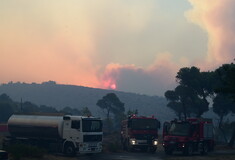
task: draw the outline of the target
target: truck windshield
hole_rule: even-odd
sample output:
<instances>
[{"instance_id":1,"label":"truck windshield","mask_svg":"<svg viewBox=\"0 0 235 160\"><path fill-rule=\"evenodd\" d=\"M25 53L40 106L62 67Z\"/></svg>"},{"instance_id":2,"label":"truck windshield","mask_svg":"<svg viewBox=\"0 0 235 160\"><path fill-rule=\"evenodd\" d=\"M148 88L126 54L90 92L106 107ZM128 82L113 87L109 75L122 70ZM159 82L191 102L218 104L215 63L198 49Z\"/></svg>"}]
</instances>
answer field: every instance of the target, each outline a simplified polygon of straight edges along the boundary
<instances>
[{"instance_id":1,"label":"truck windshield","mask_svg":"<svg viewBox=\"0 0 235 160\"><path fill-rule=\"evenodd\" d=\"M188 123L172 123L172 125L170 127L169 131L169 135L182 136L188 136L190 131L190 124Z\"/></svg>"},{"instance_id":2,"label":"truck windshield","mask_svg":"<svg viewBox=\"0 0 235 160\"><path fill-rule=\"evenodd\" d=\"M139 130L157 130L158 128L158 121L155 119L132 119L130 122L130 126L132 129Z\"/></svg>"},{"instance_id":3,"label":"truck windshield","mask_svg":"<svg viewBox=\"0 0 235 160\"><path fill-rule=\"evenodd\" d=\"M83 118L82 123L82 128L83 132L102 132L102 124L101 120L92 120L88 119L90 120L84 120Z\"/></svg>"}]
</instances>

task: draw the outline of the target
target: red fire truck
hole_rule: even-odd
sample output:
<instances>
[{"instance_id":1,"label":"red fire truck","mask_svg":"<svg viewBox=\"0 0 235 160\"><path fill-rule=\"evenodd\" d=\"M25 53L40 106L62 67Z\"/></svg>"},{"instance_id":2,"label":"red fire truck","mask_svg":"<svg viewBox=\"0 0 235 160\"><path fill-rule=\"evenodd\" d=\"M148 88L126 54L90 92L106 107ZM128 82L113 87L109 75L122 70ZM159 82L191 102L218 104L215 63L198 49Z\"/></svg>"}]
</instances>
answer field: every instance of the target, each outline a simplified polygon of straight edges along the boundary
<instances>
[{"instance_id":1,"label":"red fire truck","mask_svg":"<svg viewBox=\"0 0 235 160\"><path fill-rule=\"evenodd\" d=\"M138 149L144 151L149 151L153 153L156 151L158 143L158 130L160 127L160 123L154 116L150 117L148 117L132 115L128 117L128 119L122 121L121 130L121 140L123 147L124 150L131 151Z\"/></svg>"},{"instance_id":2,"label":"red fire truck","mask_svg":"<svg viewBox=\"0 0 235 160\"><path fill-rule=\"evenodd\" d=\"M203 155L210 151L214 150L213 124L211 119L195 118L191 118L184 121L176 120L174 120L170 122L165 122L163 128L163 146L165 150L165 153L169 155L173 153L175 151L182 151L184 155L190 155L194 152L198 152Z\"/></svg>"}]
</instances>

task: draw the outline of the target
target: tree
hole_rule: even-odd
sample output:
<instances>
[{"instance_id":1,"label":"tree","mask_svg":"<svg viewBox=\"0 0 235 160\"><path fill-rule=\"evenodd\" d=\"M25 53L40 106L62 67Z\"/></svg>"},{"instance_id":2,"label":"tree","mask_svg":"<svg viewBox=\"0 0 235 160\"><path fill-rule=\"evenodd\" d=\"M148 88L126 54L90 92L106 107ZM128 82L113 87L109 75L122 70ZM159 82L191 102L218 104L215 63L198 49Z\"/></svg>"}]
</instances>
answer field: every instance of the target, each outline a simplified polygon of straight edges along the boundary
<instances>
[{"instance_id":1,"label":"tree","mask_svg":"<svg viewBox=\"0 0 235 160\"><path fill-rule=\"evenodd\" d=\"M225 64L218 68L215 72L218 76L219 77L221 82L221 86L214 90L218 93L222 93L228 97L235 102L235 64L231 63L232 64ZM231 147L233 147L235 139L235 128L234 126L233 133L233 134L230 140L228 145ZM235 113L235 105L231 105L229 109L234 113Z\"/></svg>"},{"instance_id":2,"label":"tree","mask_svg":"<svg viewBox=\"0 0 235 160\"><path fill-rule=\"evenodd\" d=\"M7 122L9 118L14 112L12 107L10 103L0 102L0 122Z\"/></svg>"},{"instance_id":3,"label":"tree","mask_svg":"<svg viewBox=\"0 0 235 160\"><path fill-rule=\"evenodd\" d=\"M214 76L214 72L200 72L200 69L194 66L190 68L183 68L177 73L176 80L179 84L187 87L191 88L194 95L194 100L193 104L195 104L194 107L197 111L197 116L200 117L204 112L208 111L209 107L209 102L207 101L207 97L212 96L213 96L214 92L213 89L213 85L215 81Z\"/></svg>"},{"instance_id":4,"label":"tree","mask_svg":"<svg viewBox=\"0 0 235 160\"><path fill-rule=\"evenodd\" d=\"M221 85L215 89L215 92L219 93L223 93L230 97L234 102L235 100L235 64L231 63L233 64L225 64L220 67L219 68L215 70L215 72L218 76L220 79L221 83L220 83ZM235 110L234 108L233 108L230 109L233 111Z\"/></svg>"},{"instance_id":5,"label":"tree","mask_svg":"<svg viewBox=\"0 0 235 160\"><path fill-rule=\"evenodd\" d=\"M195 114L196 117L201 117L201 115L209 109L209 103L207 100L208 96L213 94L212 86L210 81L213 79L213 72L200 72L200 69L196 67L192 67L190 68L186 67L180 69L176 76L176 80L179 84L175 89L165 93L165 96L169 102L167 106L174 110L179 118L183 114L185 118L191 115L191 114Z\"/></svg>"},{"instance_id":6,"label":"tree","mask_svg":"<svg viewBox=\"0 0 235 160\"><path fill-rule=\"evenodd\" d=\"M183 113L185 116L182 104L180 101L180 97L179 96L176 92L172 90L169 90L165 92L165 95L166 99L170 102L167 105L167 107L171 108L176 114L179 120L180 119L181 119Z\"/></svg>"},{"instance_id":7,"label":"tree","mask_svg":"<svg viewBox=\"0 0 235 160\"><path fill-rule=\"evenodd\" d=\"M67 107L69 106L65 107L61 110L59 111L65 114L74 115L81 115L81 113L78 109L69 107Z\"/></svg>"},{"instance_id":8,"label":"tree","mask_svg":"<svg viewBox=\"0 0 235 160\"><path fill-rule=\"evenodd\" d=\"M32 103L28 101L27 101L23 103L22 106L22 112L25 113L34 113L39 112L39 107L35 104Z\"/></svg>"},{"instance_id":9,"label":"tree","mask_svg":"<svg viewBox=\"0 0 235 160\"><path fill-rule=\"evenodd\" d=\"M58 112L55 108L44 105L40 105L39 110L40 112L47 113L57 113Z\"/></svg>"},{"instance_id":10,"label":"tree","mask_svg":"<svg viewBox=\"0 0 235 160\"><path fill-rule=\"evenodd\" d=\"M200 69L194 66L190 68L187 67L183 68L181 68L177 74L176 79L177 82L181 85L183 85L191 88L195 91L198 96L203 98L203 100L206 100L206 98L214 93L213 88L212 82L214 82L214 76L213 72L200 72Z\"/></svg>"},{"instance_id":11,"label":"tree","mask_svg":"<svg viewBox=\"0 0 235 160\"><path fill-rule=\"evenodd\" d=\"M109 93L101 99L95 104L101 108L101 109L106 110L106 115L107 119L110 119L110 113L114 113L112 114L116 115L120 113L123 113L125 111L124 104L124 103L120 101L118 97L117 98L116 94L112 93Z\"/></svg>"},{"instance_id":12,"label":"tree","mask_svg":"<svg viewBox=\"0 0 235 160\"><path fill-rule=\"evenodd\" d=\"M214 98L213 103L213 112L217 114L218 115L220 119L219 120L219 127L221 127L224 117L230 112L231 105L232 107L235 104L230 98L225 95L220 93L221 94L216 94L218 95Z\"/></svg>"},{"instance_id":13,"label":"tree","mask_svg":"<svg viewBox=\"0 0 235 160\"><path fill-rule=\"evenodd\" d=\"M133 115L137 115L138 113L138 109L132 110L129 109L127 112L127 116Z\"/></svg>"},{"instance_id":14,"label":"tree","mask_svg":"<svg viewBox=\"0 0 235 160\"><path fill-rule=\"evenodd\" d=\"M229 97L225 95L220 93L221 94L217 94L213 101L213 112L217 114L219 117L219 123L218 127L221 132L222 133L225 140L227 143L227 137L226 139L225 133L223 129L223 122L224 118L230 111L231 106L234 106L235 104Z\"/></svg>"},{"instance_id":15,"label":"tree","mask_svg":"<svg viewBox=\"0 0 235 160\"><path fill-rule=\"evenodd\" d=\"M96 104L98 106L103 110L106 112L106 118L107 116L105 123L107 123L107 127L110 132L113 125L112 119L111 121L110 117L110 113L112 113L114 116L116 129L117 128L119 128L121 121L125 116L124 113L125 109L124 107L124 103L120 101L116 94L112 93L108 93L108 94L98 101Z\"/></svg>"},{"instance_id":16,"label":"tree","mask_svg":"<svg viewBox=\"0 0 235 160\"><path fill-rule=\"evenodd\" d=\"M1 95L0 96L0 122L7 122L7 121L12 114L14 113L14 109L16 108L16 105L11 99L8 95L4 94L3 94Z\"/></svg>"},{"instance_id":17,"label":"tree","mask_svg":"<svg viewBox=\"0 0 235 160\"><path fill-rule=\"evenodd\" d=\"M176 90L170 90L165 92L165 96L168 101L169 101L167 105L170 108L174 110L179 119L182 119L182 114L184 118L185 119L193 114L197 117L200 117L204 112L208 110L208 104L203 100L199 98L195 91L191 88L187 86L182 85L178 85L175 89Z\"/></svg>"},{"instance_id":18,"label":"tree","mask_svg":"<svg viewBox=\"0 0 235 160\"><path fill-rule=\"evenodd\" d=\"M88 107L83 107L81 111L81 114L84 116L91 116L92 114Z\"/></svg>"}]
</instances>

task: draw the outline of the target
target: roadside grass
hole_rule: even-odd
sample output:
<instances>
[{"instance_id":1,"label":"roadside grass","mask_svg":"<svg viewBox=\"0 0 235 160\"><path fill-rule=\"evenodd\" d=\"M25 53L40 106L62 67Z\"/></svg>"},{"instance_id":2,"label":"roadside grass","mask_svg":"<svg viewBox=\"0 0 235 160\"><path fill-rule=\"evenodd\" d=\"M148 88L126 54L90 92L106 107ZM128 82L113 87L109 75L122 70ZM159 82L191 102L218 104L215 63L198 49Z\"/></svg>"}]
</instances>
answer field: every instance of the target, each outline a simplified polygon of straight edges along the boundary
<instances>
[{"instance_id":1,"label":"roadside grass","mask_svg":"<svg viewBox=\"0 0 235 160\"><path fill-rule=\"evenodd\" d=\"M121 140L119 132L115 132L111 134L107 134L103 136L103 152L107 153L108 152L120 152L122 151Z\"/></svg>"},{"instance_id":2,"label":"roadside grass","mask_svg":"<svg viewBox=\"0 0 235 160\"><path fill-rule=\"evenodd\" d=\"M9 154L14 160L19 160L23 158L23 157L36 158L43 158L46 153L46 150L43 149L38 147L24 144L13 144L15 145L8 146L6 149L6 150Z\"/></svg>"}]
</instances>

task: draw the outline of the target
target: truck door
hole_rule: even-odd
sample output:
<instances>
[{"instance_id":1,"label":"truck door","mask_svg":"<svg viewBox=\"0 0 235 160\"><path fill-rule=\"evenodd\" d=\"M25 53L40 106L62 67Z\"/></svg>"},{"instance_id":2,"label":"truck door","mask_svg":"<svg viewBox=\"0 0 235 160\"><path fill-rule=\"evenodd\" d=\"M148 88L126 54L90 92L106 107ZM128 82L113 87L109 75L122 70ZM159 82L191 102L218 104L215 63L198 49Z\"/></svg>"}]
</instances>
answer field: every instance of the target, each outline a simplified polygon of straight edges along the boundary
<instances>
[{"instance_id":1,"label":"truck door","mask_svg":"<svg viewBox=\"0 0 235 160\"><path fill-rule=\"evenodd\" d=\"M78 142L80 141L80 128L81 124L79 123L82 121L78 120L72 120L71 123L71 129L70 134L73 140L73 141Z\"/></svg>"},{"instance_id":2,"label":"truck door","mask_svg":"<svg viewBox=\"0 0 235 160\"><path fill-rule=\"evenodd\" d=\"M79 142L80 138L80 121L78 120L66 120L65 122L64 120L64 125L63 138L67 139L69 141L75 142Z\"/></svg>"}]
</instances>

